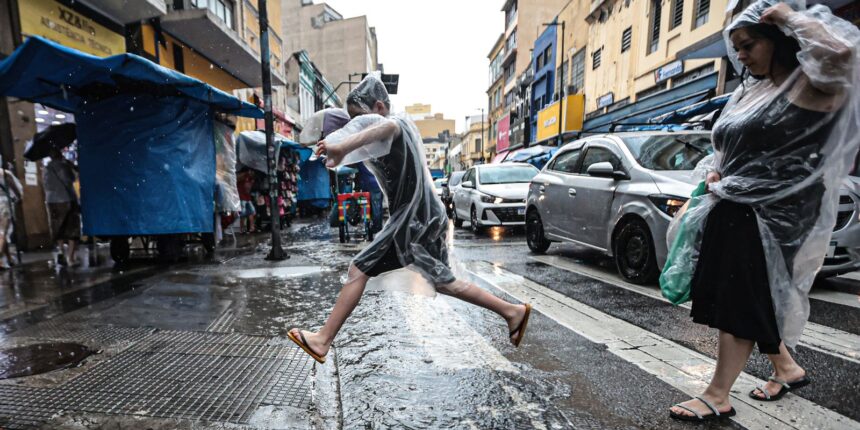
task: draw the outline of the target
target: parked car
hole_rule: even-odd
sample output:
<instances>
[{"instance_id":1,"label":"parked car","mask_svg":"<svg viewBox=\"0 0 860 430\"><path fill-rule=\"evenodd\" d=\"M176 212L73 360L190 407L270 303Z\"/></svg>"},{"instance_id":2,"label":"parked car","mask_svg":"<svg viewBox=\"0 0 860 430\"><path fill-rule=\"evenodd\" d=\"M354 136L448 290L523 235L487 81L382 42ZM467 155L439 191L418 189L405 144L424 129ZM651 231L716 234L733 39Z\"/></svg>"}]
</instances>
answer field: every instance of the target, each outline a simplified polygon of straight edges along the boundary
<instances>
[{"instance_id":1,"label":"parked car","mask_svg":"<svg viewBox=\"0 0 860 430\"><path fill-rule=\"evenodd\" d=\"M843 181L840 191L836 222L823 266L819 272L818 276L824 278L836 276L854 271L860 270L860 260L858 256L860 252L860 205L860 178L856 172Z\"/></svg>"},{"instance_id":2,"label":"parked car","mask_svg":"<svg viewBox=\"0 0 860 430\"><path fill-rule=\"evenodd\" d=\"M441 198L446 208L449 219L453 214L452 210L453 208L453 191L460 183L462 178L466 172L464 171L455 171L448 176L447 181L442 188L442 193Z\"/></svg>"},{"instance_id":3,"label":"parked car","mask_svg":"<svg viewBox=\"0 0 860 430\"><path fill-rule=\"evenodd\" d=\"M453 196L453 218L455 227L461 227L464 220L468 219L472 230L477 234L486 226L513 226L525 224L526 202L530 182L540 171L533 166L525 163L505 163L501 164L487 164L475 166L467 170Z\"/></svg>"},{"instance_id":4,"label":"parked car","mask_svg":"<svg viewBox=\"0 0 860 430\"><path fill-rule=\"evenodd\" d=\"M692 176L692 171L698 162L713 151L709 132L628 132L586 137L566 145L557 152L540 174L532 180L528 193L526 234L528 246L533 252L544 253L553 241L576 243L605 253L613 257L622 276L633 283L649 283L656 279L667 255L666 230L673 216L688 199L697 182Z\"/></svg>"}]
</instances>

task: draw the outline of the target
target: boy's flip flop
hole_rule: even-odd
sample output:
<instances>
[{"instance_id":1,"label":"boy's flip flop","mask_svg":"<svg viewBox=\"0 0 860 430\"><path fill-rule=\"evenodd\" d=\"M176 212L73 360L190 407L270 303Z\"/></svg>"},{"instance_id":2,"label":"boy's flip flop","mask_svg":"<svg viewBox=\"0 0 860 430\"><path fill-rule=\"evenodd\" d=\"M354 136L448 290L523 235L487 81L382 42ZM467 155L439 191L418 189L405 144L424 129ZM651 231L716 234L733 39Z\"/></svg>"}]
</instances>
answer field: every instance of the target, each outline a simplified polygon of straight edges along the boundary
<instances>
[{"instance_id":1,"label":"boy's flip flop","mask_svg":"<svg viewBox=\"0 0 860 430\"><path fill-rule=\"evenodd\" d=\"M680 404L673 405L680 408L681 408L690 412L695 415L688 415L675 413L674 411L670 411L670 417L677 420L695 422L702 422L727 418L736 415L736 411L733 407L728 411L722 413L712 404L703 398L701 397L695 397L712 411L712 413L703 415L693 409Z\"/></svg>"},{"instance_id":2,"label":"boy's flip flop","mask_svg":"<svg viewBox=\"0 0 860 430\"><path fill-rule=\"evenodd\" d=\"M756 400L768 402L780 400L783 396L789 392L810 384L812 382L805 376L799 379L790 383L779 379L774 376L770 376L768 380L776 383L782 385L777 393L772 395L765 389L765 385L757 386L756 388L760 393L764 395L763 397L756 393L756 390L752 390L749 394L750 397Z\"/></svg>"},{"instance_id":3,"label":"boy's flip flop","mask_svg":"<svg viewBox=\"0 0 860 430\"><path fill-rule=\"evenodd\" d=\"M523 319L520 323L515 329L510 331L509 337L517 333L517 335L513 341L513 346L518 347L522 340L526 329L532 307L530 304L525 304L525 311Z\"/></svg>"},{"instance_id":4,"label":"boy's flip flop","mask_svg":"<svg viewBox=\"0 0 860 430\"><path fill-rule=\"evenodd\" d=\"M325 356L322 356L313 351L308 345L304 337L303 333L299 330L299 338L295 337L292 332L288 332L288 338L298 345L304 351L320 364L324 364L326 360Z\"/></svg>"}]
</instances>

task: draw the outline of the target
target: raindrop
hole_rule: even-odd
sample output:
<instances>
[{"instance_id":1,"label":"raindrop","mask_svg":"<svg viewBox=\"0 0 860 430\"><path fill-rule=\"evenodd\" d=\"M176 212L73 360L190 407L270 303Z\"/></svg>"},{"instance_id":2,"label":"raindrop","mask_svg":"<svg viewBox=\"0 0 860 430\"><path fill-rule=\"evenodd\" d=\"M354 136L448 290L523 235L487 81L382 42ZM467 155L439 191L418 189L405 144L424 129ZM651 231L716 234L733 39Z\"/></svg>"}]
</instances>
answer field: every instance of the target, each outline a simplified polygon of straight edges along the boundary
<instances>
[{"instance_id":1,"label":"raindrop","mask_svg":"<svg viewBox=\"0 0 860 430\"><path fill-rule=\"evenodd\" d=\"M132 112L134 111L134 107L132 105L129 110Z\"/></svg>"}]
</instances>

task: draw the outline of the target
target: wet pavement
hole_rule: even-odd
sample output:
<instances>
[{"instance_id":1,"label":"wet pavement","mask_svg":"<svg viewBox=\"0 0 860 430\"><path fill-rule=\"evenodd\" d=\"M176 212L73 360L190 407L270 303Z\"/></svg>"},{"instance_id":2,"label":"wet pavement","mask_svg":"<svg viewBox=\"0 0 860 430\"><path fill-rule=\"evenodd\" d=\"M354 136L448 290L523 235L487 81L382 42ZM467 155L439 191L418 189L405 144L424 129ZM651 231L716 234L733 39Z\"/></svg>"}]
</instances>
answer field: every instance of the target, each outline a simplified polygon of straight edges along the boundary
<instances>
[{"instance_id":1,"label":"wet pavement","mask_svg":"<svg viewBox=\"0 0 860 430\"><path fill-rule=\"evenodd\" d=\"M6 274L0 290L0 350L51 342L76 342L95 353L71 368L0 381L0 428L348 428L596 428L689 428L668 418L667 408L699 390L715 356L715 333L690 322L687 309L675 307L611 280L612 264L605 258L573 247L553 245L548 254L583 270L576 272L536 260L528 251L522 230L494 228L479 236L452 226L449 241L454 272L503 297L535 299L536 309L523 344L517 349L510 345L503 320L490 312L439 294L410 271L394 272L371 280L361 303L344 326L325 365L316 364L284 337L289 327L318 328L337 297L349 259L363 247L361 243L340 244L321 220L296 224L284 236L291 259L275 263L265 261L266 236L245 237L210 260L195 258L168 267L144 261L118 269L108 263L72 272L58 271L44 263L27 265ZM839 279L832 286L836 299L812 300L812 321L833 331L822 336L842 342L832 348L821 342L799 346L797 357L815 382L776 405L737 404L740 418L703 428L859 428L860 355L852 356L860 313L853 279ZM764 357L755 353L735 391L738 399L753 387L739 386L770 374ZM654 345L670 345L665 363ZM616 328L610 341L602 331Z\"/></svg>"}]
</instances>

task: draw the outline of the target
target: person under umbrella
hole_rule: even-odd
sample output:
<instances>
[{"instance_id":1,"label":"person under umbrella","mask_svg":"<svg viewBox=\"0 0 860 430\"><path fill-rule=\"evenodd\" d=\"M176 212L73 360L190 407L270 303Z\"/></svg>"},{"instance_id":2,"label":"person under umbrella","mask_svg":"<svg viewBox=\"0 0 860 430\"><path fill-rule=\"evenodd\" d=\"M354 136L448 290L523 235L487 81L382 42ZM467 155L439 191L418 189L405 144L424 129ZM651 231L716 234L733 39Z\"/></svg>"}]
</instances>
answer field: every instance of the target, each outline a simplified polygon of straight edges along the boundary
<instances>
[{"instance_id":1,"label":"person under umbrella","mask_svg":"<svg viewBox=\"0 0 860 430\"><path fill-rule=\"evenodd\" d=\"M373 242L355 257L349 267L346 281L324 326L315 333L292 328L287 336L318 362L322 363L342 325L357 305L370 278L405 267L415 270L435 286L437 291L491 310L505 319L512 344L519 347L525 333L531 309L530 304L514 305L474 285L455 277L449 266L446 239L449 224L444 206L434 193L432 177L427 167L422 140L416 126L407 118L389 117L390 103L387 91L377 73L367 76L347 97L348 110L352 119L343 129L331 134L318 143L318 152L326 154L328 168L363 161L377 179L389 202L390 218Z\"/></svg>"}]
</instances>

